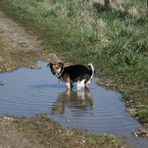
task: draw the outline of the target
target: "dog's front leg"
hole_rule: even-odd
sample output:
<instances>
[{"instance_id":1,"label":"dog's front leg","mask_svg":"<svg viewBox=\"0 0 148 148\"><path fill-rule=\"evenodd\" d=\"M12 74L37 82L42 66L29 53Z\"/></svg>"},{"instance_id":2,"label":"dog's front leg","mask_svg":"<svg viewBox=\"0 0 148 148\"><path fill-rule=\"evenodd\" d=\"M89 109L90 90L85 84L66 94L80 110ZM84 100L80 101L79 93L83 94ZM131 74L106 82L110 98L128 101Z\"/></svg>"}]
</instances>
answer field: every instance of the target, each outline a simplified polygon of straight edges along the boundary
<instances>
[{"instance_id":1,"label":"dog's front leg","mask_svg":"<svg viewBox=\"0 0 148 148\"><path fill-rule=\"evenodd\" d=\"M71 84L67 82L68 83L65 83L67 87L67 89L71 89Z\"/></svg>"}]
</instances>

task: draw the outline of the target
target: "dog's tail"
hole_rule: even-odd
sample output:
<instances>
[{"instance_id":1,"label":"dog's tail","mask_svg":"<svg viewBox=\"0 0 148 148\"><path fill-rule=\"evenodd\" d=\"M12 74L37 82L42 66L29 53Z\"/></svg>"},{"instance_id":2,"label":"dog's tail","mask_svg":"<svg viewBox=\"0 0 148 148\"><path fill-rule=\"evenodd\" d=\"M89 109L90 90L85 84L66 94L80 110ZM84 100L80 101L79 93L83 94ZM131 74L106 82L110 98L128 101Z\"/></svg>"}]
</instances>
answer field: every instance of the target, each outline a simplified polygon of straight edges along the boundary
<instances>
[{"instance_id":1,"label":"dog's tail","mask_svg":"<svg viewBox=\"0 0 148 148\"><path fill-rule=\"evenodd\" d=\"M91 73L90 79L88 80L92 80L92 79L94 75L94 67L92 63L90 63L89 62L88 67Z\"/></svg>"}]
</instances>

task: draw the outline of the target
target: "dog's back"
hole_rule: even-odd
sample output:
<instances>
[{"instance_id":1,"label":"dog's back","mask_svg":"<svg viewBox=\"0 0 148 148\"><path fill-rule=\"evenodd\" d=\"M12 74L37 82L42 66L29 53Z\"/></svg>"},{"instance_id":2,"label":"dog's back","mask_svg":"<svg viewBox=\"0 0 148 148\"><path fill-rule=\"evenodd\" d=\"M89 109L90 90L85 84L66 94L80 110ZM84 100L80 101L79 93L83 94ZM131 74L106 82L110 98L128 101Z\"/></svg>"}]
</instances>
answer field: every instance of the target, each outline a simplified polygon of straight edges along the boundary
<instances>
[{"instance_id":1,"label":"dog's back","mask_svg":"<svg viewBox=\"0 0 148 148\"><path fill-rule=\"evenodd\" d=\"M65 74L70 76L70 78L73 82L80 81L84 79L87 81L91 78L92 79L94 73L94 69L92 64L89 64L88 67L81 65L73 65L65 67L64 70L63 75Z\"/></svg>"}]
</instances>

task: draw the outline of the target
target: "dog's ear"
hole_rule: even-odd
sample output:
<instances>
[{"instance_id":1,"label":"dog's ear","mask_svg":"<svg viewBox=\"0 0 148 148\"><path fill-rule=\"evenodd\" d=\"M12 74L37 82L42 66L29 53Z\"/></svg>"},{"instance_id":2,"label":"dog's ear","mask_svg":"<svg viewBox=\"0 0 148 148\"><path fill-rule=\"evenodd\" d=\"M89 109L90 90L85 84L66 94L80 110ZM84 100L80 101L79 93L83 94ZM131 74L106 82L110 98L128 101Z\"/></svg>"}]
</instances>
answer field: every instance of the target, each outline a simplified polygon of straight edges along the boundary
<instances>
[{"instance_id":1,"label":"dog's ear","mask_svg":"<svg viewBox=\"0 0 148 148\"><path fill-rule=\"evenodd\" d=\"M64 63L62 62L58 62L58 66L63 67L64 67Z\"/></svg>"},{"instance_id":2,"label":"dog's ear","mask_svg":"<svg viewBox=\"0 0 148 148\"><path fill-rule=\"evenodd\" d=\"M52 67L53 65L53 63L49 63L48 62L47 67Z\"/></svg>"}]
</instances>

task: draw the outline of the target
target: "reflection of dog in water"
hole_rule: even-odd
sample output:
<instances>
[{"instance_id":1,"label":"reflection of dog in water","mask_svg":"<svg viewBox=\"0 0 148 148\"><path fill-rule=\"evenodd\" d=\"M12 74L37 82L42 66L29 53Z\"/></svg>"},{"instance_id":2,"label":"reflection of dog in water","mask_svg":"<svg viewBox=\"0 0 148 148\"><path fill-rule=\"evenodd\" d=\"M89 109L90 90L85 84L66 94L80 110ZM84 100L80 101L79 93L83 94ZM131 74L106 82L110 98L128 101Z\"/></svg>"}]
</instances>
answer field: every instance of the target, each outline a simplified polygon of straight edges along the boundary
<instances>
[{"instance_id":1,"label":"reflection of dog in water","mask_svg":"<svg viewBox=\"0 0 148 148\"><path fill-rule=\"evenodd\" d=\"M72 110L76 109L80 114L86 111L88 111L92 110L93 104L93 102L89 89L85 89L85 91L83 90L78 91L68 90L60 94L59 95L59 96L56 102L55 103L52 108L52 113L55 114L64 114L65 108L67 107L71 110Z\"/></svg>"}]
</instances>

